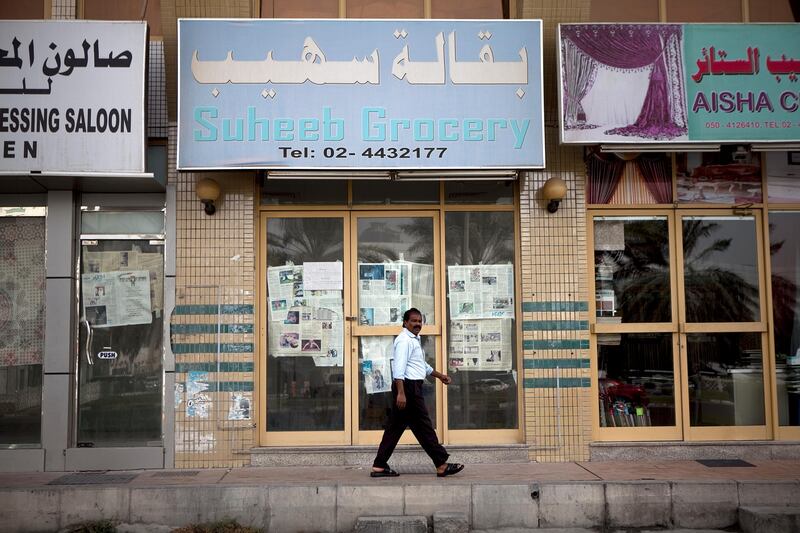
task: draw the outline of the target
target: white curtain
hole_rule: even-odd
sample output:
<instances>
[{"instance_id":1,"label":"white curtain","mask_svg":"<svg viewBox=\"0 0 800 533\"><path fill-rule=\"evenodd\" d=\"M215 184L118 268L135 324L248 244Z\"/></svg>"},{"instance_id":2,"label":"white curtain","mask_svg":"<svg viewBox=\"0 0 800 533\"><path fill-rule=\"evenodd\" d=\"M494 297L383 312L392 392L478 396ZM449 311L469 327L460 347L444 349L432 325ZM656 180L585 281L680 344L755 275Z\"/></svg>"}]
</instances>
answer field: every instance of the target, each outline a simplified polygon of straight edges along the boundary
<instances>
[{"instance_id":1,"label":"white curtain","mask_svg":"<svg viewBox=\"0 0 800 533\"><path fill-rule=\"evenodd\" d=\"M595 81L592 87L581 102L586 114L586 124L599 124L606 128L626 126L635 122L641 110L647 93L652 67L628 70L598 65Z\"/></svg>"}]
</instances>

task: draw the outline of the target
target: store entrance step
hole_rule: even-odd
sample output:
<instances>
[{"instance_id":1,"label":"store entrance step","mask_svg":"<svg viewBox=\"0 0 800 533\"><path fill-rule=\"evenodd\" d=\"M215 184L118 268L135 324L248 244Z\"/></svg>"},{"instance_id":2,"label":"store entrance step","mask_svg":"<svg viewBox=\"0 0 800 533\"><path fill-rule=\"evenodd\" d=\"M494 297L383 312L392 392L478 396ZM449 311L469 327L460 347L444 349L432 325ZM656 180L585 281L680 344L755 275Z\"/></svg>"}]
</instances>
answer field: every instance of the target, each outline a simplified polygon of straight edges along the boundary
<instances>
[{"instance_id":1,"label":"store entrance step","mask_svg":"<svg viewBox=\"0 0 800 533\"><path fill-rule=\"evenodd\" d=\"M354 528L354 532L359 533L428 533L428 526L426 516L372 516L370 517L359 517Z\"/></svg>"},{"instance_id":2,"label":"store entrance step","mask_svg":"<svg viewBox=\"0 0 800 533\"><path fill-rule=\"evenodd\" d=\"M794 506L748 506L739 508L739 524L743 533L795 533L800 531L800 507Z\"/></svg>"},{"instance_id":3,"label":"store entrance step","mask_svg":"<svg viewBox=\"0 0 800 533\"><path fill-rule=\"evenodd\" d=\"M378 448L377 444L373 446L328 446L258 447L248 450L251 466L363 466L372 464ZM450 445L446 446L450 456L449 461L465 464L484 464L529 463L529 446L522 444L513 444L509 445L475 446L462 446ZM396 448L390 460L391 467L418 466L431 466L431 460L419 445L401 445Z\"/></svg>"}]
</instances>

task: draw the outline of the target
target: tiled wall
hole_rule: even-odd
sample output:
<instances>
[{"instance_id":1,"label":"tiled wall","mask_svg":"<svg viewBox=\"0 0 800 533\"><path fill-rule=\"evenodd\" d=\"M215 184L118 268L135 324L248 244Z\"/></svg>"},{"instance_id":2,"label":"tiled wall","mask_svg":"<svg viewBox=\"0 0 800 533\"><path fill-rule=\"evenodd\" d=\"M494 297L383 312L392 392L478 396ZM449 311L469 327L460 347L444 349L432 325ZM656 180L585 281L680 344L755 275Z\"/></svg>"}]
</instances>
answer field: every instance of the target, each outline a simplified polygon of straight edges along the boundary
<instances>
[{"instance_id":1,"label":"tiled wall","mask_svg":"<svg viewBox=\"0 0 800 533\"><path fill-rule=\"evenodd\" d=\"M56 20L72 20L76 18L76 0L52 0L51 7L51 19Z\"/></svg>"},{"instance_id":2,"label":"tiled wall","mask_svg":"<svg viewBox=\"0 0 800 533\"><path fill-rule=\"evenodd\" d=\"M558 128L556 32L558 22L588 21L590 2L586 0L551 0L545 1L521 0L521 17L543 19L543 54L544 58L546 170L526 173L522 180L520 198L524 375L526 441L529 445L531 458L540 462L588 459L588 445L591 440L591 410L594 406L589 390L590 378L587 279L586 216L584 187L585 175L581 148L560 146ZM549 177L559 177L567 183L568 191L556 214L547 213L539 191Z\"/></svg>"}]
</instances>

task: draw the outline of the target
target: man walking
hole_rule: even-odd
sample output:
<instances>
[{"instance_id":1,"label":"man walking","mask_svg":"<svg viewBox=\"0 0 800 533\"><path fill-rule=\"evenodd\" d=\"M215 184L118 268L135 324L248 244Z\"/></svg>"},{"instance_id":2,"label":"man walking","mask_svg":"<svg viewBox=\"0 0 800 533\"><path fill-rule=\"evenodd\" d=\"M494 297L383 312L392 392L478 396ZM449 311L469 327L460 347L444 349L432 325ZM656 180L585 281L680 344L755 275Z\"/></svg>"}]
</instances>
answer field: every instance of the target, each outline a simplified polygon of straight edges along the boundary
<instances>
[{"instance_id":1,"label":"man walking","mask_svg":"<svg viewBox=\"0 0 800 533\"><path fill-rule=\"evenodd\" d=\"M432 460L437 469L437 476L443 477L455 474L463 470L464 465L456 463L447 463L449 454L439 442L434 430L424 401L423 390L423 381L429 374L438 379L447 386L451 381L450 377L435 370L427 363L420 342L419 333L422 327L422 315L418 309L412 307L403 314L403 330L395 339L393 347L392 373L393 377L392 390L394 402L382 440L372 467L371 477L394 477L400 475L389 467L388 461L406 428L410 427L417 440Z\"/></svg>"}]
</instances>

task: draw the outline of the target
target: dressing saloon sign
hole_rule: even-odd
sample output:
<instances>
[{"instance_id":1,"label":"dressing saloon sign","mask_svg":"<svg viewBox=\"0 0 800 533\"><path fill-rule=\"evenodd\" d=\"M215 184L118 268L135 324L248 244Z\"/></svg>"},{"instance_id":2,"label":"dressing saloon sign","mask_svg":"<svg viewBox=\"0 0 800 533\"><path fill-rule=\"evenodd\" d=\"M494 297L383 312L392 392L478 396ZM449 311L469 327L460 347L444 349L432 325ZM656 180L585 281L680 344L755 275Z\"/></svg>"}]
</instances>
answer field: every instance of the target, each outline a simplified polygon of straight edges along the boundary
<instances>
[{"instance_id":1,"label":"dressing saloon sign","mask_svg":"<svg viewBox=\"0 0 800 533\"><path fill-rule=\"evenodd\" d=\"M648 143L749 141L800 141L800 24L563 24L559 26L561 92L561 141L567 143Z\"/></svg>"},{"instance_id":2,"label":"dressing saloon sign","mask_svg":"<svg viewBox=\"0 0 800 533\"><path fill-rule=\"evenodd\" d=\"M179 21L179 169L263 168L274 169L540 168L544 166L541 41L541 21L363 20L206 20L184 19Z\"/></svg>"},{"instance_id":3,"label":"dressing saloon sign","mask_svg":"<svg viewBox=\"0 0 800 533\"><path fill-rule=\"evenodd\" d=\"M56 21L0 21L0 167L3 171L84 172L144 172L144 79L146 36L146 23L136 22Z\"/></svg>"}]
</instances>

